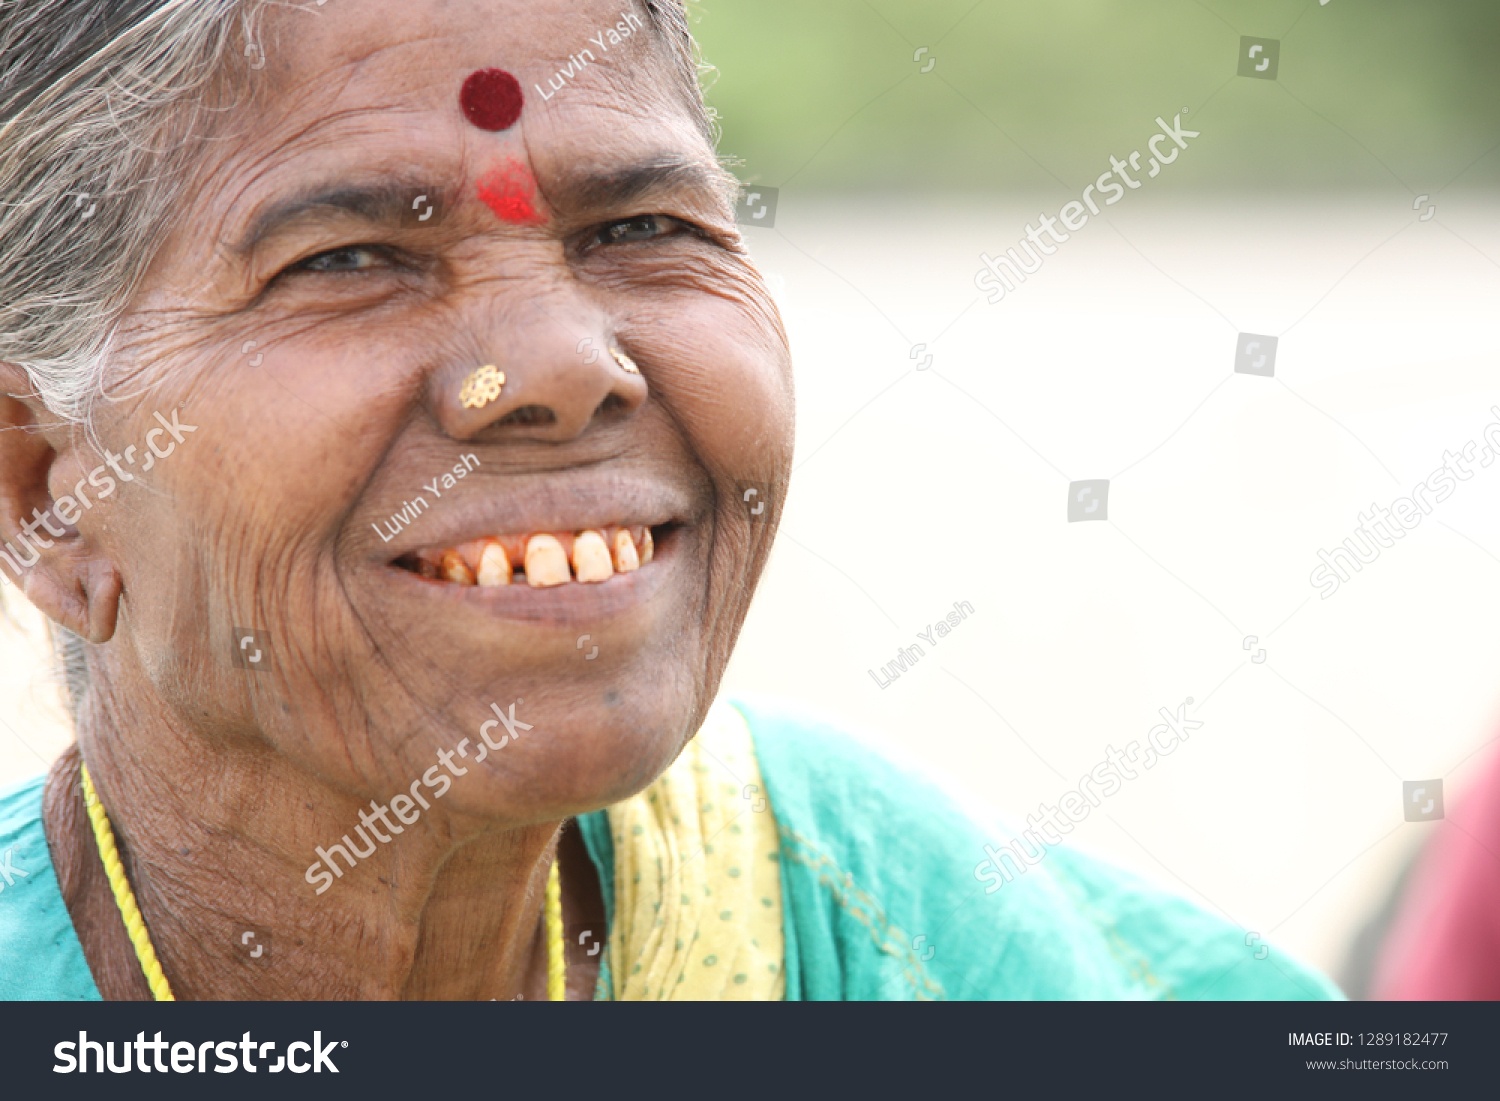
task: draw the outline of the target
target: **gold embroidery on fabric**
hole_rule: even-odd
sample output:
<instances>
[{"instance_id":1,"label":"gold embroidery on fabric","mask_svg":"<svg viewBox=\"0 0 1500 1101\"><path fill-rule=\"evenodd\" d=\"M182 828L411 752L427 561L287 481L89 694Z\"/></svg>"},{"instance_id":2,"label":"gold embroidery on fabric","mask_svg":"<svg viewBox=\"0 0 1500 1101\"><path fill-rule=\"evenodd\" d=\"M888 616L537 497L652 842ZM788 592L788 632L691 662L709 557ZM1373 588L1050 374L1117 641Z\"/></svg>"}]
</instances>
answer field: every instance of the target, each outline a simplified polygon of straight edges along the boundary
<instances>
[{"instance_id":1,"label":"gold embroidery on fabric","mask_svg":"<svg viewBox=\"0 0 1500 1101\"><path fill-rule=\"evenodd\" d=\"M870 896L856 885L851 875L841 870L830 858L818 851L811 841L785 826L780 826L781 837L792 844L782 846L783 855L817 871L821 883L828 887L836 902L867 927L878 950L896 959L902 966L902 972L919 1000L946 1000L946 994L940 982L928 975L911 946L911 938L897 926L889 922L882 907Z\"/></svg>"},{"instance_id":2,"label":"gold embroidery on fabric","mask_svg":"<svg viewBox=\"0 0 1500 1101\"><path fill-rule=\"evenodd\" d=\"M1170 984L1163 983L1154 973L1149 960L1138 947L1128 942L1118 930L1113 917L1101 911L1088 900L1084 892L1063 869L1053 868L1052 876L1072 897L1075 904L1101 932L1111 954L1127 971L1132 979L1148 988L1159 992L1162 1000L1179 1000L1175 990Z\"/></svg>"}]
</instances>

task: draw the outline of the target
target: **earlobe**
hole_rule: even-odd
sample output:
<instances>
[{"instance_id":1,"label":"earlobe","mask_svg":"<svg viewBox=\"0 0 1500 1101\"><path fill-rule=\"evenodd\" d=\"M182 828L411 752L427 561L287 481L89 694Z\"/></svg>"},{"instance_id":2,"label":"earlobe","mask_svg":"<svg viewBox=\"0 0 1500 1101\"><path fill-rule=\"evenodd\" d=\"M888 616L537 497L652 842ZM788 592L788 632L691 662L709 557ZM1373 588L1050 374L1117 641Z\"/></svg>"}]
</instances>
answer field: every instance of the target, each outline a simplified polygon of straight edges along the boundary
<instances>
[{"instance_id":1,"label":"earlobe","mask_svg":"<svg viewBox=\"0 0 1500 1101\"><path fill-rule=\"evenodd\" d=\"M114 634L123 582L113 564L91 549L72 524L59 519L48 485L59 456L39 422L48 415L43 405L30 395L26 375L12 364L0 363L0 573L18 585L33 605L57 623L95 644L106 642Z\"/></svg>"},{"instance_id":2,"label":"earlobe","mask_svg":"<svg viewBox=\"0 0 1500 1101\"><path fill-rule=\"evenodd\" d=\"M51 554L43 552L42 561L27 571L23 591L30 602L55 622L95 645L107 643L113 635L117 623L119 600L123 587L120 576L110 563L86 552L75 542L73 546Z\"/></svg>"}]
</instances>

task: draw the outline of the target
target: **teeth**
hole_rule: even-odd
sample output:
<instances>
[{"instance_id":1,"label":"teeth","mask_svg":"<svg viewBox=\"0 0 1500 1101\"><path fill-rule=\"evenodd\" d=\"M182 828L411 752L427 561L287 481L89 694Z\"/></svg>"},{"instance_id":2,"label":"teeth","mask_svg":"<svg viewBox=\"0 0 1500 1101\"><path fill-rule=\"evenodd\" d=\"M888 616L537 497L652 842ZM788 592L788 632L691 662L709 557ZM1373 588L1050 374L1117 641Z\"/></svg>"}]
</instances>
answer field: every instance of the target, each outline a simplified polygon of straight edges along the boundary
<instances>
[{"instance_id":1,"label":"teeth","mask_svg":"<svg viewBox=\"0 0 1500 1101\"><path fill-rule=\"evenodd\" d=\"M440 566L440 574L446 581L472 587L475 583L475 575L460 553L450 550L443 553Z\"/></svg>"},{"instance_id":2,"label":"teeth","mask_svg":"<svg viewBox=\"0 0 1500 1101\"><path fill-rule=\"evenodd\" d=\"M623 573L631 572L639 568L641 563L633 540L627 528L622 528L615 534L614 545L614 567L616 572Z\"/></svg>"},{"instance_id":3,"label":"teeth","mask_svg":"<svg viewBox=\"0 0 1500 1101\"><path fill-rule=\"evenodd\" d=\"M567 583L571 578L568 559L561 543L553 536L545 534L531 536L527 543L525 557L525 570L528 583L531 587L551 587Z\"/></svg>"},{"instance_id":4,"label":"teeth","mask_svg":"<svg viewBox=\"0 0 1500 1101\"><path fill-rule=\"evenodd\" d=\"M554 587L575 580L584 583L602 583L618 573L631 573L653 560L655 543L650 528L609 525L602 528L584 530L575 535L539 533L526 537L516 536L489 536L442 550L426 550L408 555L402 563L422 577L464 586L501 587L517 583L513 572L524 564L526 582L533 588Z\"/></svg>"},{"instance_id":5,"label":"teeth","mask_svg":"<svg viewBox=\"0 0 1500 1101\"><path fill-rule=\"evenodd\" d=\"M480 587L497 587L509 585L512 579L512 569L504 547L498 542L491 540L486 545L481 555L477 579Z\"/></svg>"},{"instance_id":6,"label":"teeth","mask_svg":"<svg viewBox=\"0 0 1500 1101\"><path fill-rule=\"evenodd\" d=\"M608 547L602 535L596 531L584 531L574 539L573 560L574 573L578 581L588 583L605 581L612 577L614 572Z\"/></svg>"}]
</instances>

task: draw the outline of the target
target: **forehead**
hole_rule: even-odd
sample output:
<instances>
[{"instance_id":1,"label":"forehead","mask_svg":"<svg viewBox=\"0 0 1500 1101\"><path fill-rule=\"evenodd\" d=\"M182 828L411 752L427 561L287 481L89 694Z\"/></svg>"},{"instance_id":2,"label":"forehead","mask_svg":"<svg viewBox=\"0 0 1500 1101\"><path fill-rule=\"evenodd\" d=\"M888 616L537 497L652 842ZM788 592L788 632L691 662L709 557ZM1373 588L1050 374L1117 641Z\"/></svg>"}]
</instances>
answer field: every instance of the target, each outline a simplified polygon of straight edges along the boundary
<instances>
[{"instance_id":1,"label":"forehead","mask_svg":"<svg viewBox=\"0 0 1500 1101\"><path fill-rule=\"evenodd\" d=\"M666 61L667 52L640 0L331 0L323 7L268 5L263 9L261 36L267 73L298 82L322 78L355 84L397 82L407 94L443 75L458 81L474 70L498 67L512 71L527 88L553 74L557 66L589 48L596 62L637 65L649 60ZM668 75L666 67L642 75L647 81Z\"/></svg>"},{"instance_id":2,"label":"forehead","mask_svg":"<svg viewBox=\"0 0 1500 1101\"><path fill-rule=\"evenodd\" d=\"M249 95L226 115L211 163L219 170L219 198L237 207L254 200L266 187L323 172L453 179L474 175L490 156L527 154L539 175L580 158L606 160L644 150L678 149L685 156L713 156L695 126L669 51L637 0L361 0L331 0L320 9L268 8L258 36L265 66L242 76ZM481 69L512 73L525 97L519 120L511 128L491 133L469 122L459 100L466 80Z\"/></svg>"}]
</instances>

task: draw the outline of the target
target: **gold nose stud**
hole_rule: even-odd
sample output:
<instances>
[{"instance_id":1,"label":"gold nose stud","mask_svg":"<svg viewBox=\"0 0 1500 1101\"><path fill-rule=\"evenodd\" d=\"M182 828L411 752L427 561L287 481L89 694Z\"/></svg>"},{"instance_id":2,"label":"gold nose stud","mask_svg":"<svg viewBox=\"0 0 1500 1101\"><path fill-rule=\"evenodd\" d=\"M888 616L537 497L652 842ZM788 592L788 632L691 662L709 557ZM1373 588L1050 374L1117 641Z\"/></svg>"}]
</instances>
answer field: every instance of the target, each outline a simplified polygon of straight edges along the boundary
<instances>
[{"instance_id":1,"label":"gold nose stud","mask_svg":"<svg viewBox=\"0 0 1500 1101\"><path fill-rule=\"evenodd\" d=\"M463 385L460 395L462 407L474 409L481 409L499 397L506 380L504 373L499 371L495 365L486 365L477 369L468 376Z\"/></svg>"},{"instance_id":2,"label":"gold nose stud","mask_svg":"<svg viewBox=\"0 0 1500 1101\"><path fill-rule=\"evenodd\" d=\"M612 356L620 367L627 372L632 374L639 375L640 371L633 359L620 349L616 348L612 350Z\"/></svg>"}]
</instances>

